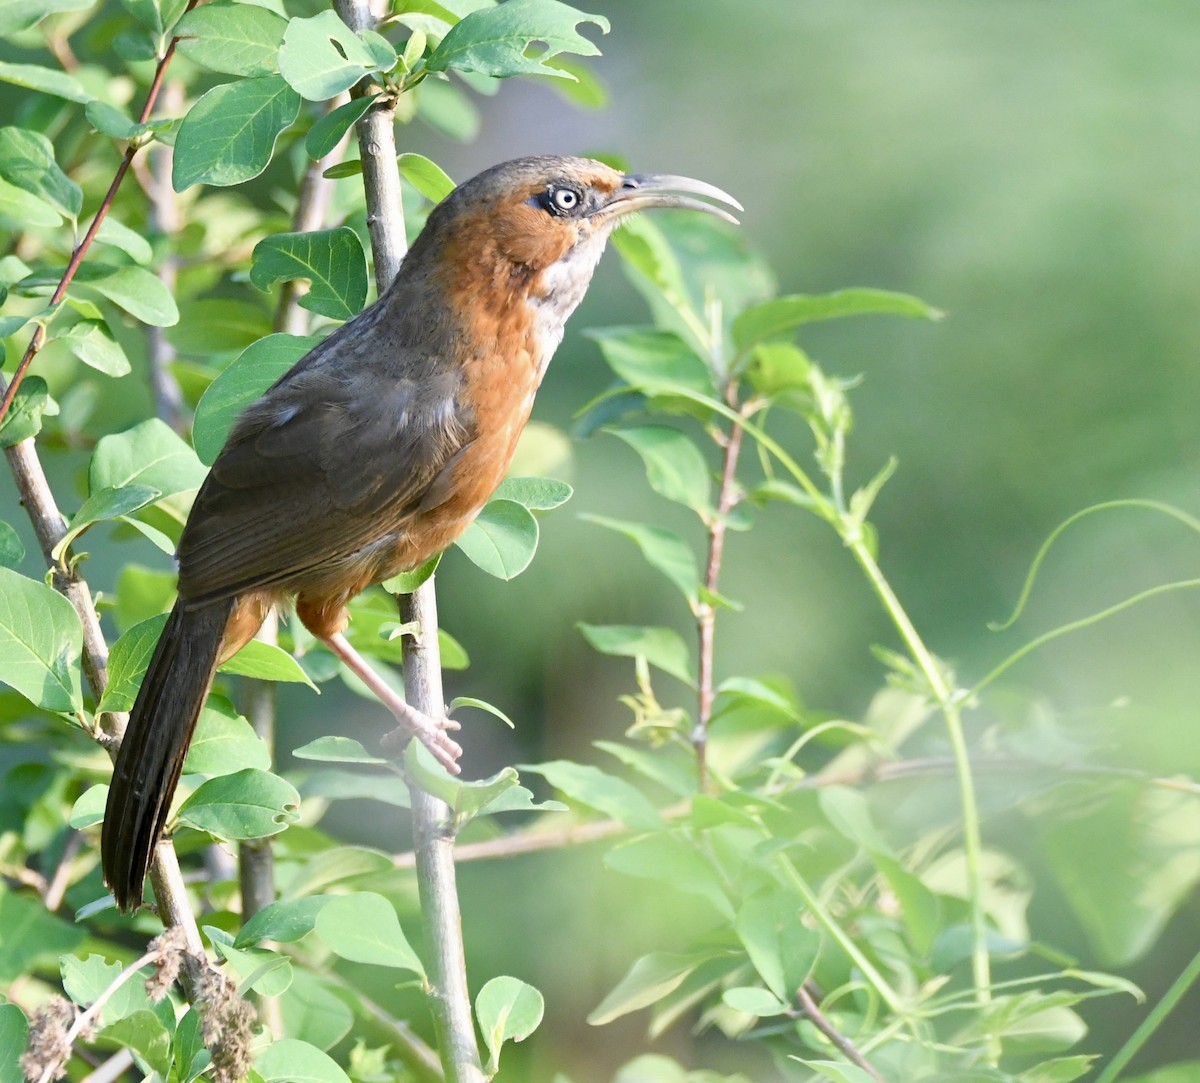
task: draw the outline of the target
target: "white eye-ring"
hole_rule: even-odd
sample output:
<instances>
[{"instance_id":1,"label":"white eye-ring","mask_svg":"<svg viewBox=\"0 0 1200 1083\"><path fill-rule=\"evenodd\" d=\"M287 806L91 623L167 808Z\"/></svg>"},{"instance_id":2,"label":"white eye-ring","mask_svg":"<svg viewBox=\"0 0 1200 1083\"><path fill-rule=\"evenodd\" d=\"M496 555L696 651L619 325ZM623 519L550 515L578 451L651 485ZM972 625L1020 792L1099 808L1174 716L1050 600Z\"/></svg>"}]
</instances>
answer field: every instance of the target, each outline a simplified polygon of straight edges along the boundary
<instances>
[{"instance_id":1,"label":"white eye-ring","mask_svg":"<svg viewBox=\"0 0 1200 1083\"><path fill-rule=\"evenodd\" d=\"M579 201L579 194L570 188L557 188L551 193L551 197L556 208L561 211L565 212L569 212L575 209L578 205Z\"/></svg>"}]
</instances>

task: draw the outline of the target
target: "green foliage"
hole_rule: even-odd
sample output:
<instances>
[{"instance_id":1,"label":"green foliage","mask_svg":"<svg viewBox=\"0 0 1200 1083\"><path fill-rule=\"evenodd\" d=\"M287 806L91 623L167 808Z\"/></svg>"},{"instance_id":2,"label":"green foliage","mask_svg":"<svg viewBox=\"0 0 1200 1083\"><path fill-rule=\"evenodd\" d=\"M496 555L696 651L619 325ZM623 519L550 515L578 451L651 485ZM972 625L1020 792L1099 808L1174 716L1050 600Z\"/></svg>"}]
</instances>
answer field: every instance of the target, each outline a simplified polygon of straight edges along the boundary
<instances>
[{"instance_id":1,"label":"green foliage","mask_svg":"<svg viewBox=\"0 0 1200 1083\"><path fill-rule=\"evenodd\" d=\"M692 215L631 222L613 240L654 322L590 333L616 382L590 404L580 424L644 471L648 490L668 503L660 522L586 512L620 561L644 561L671 589L646 625L609 611L573 614L582 638L632 673L626 738L596 743L606 766L557 759L489 777L452 779L417 745L393 765L368 737L307 735L280 763L226 695L241 677L318 686L346 672L296 624L277 646L254 642L224 664L197 727L170 827L194 888L204 845L273 842L279 900L246 918L230 878L203 883L209 952L240 991L271 1000L250 1079L374 1083L415 1077L403 1043L430 1030L416 998L428 992L411 877L389 852L340 845L321 822L330 809L367 799L405 810L415 785L447 802L453 829L480 846L545 848L547 838L612 837L590 861L620 895L605 921L636 926L647 901L665 900L673 920L618 967L587 1018L595 1026L643 1012L651 1035L687 1026L772 1059L782 1079L874 1079L845 1052L853 1047L886 1079L1066 1083L1091 1071L1088 1001L1141 994L1125 979L1076 966L1063 946L1041 942L1035 903L1065 907L1079 931L1069 948L1121 969L1145 957L1200 882L1195 784L1138 775L1117 754L997 683L1008 668L1049 639L1189 582L1162 585L1026 642L971 688L929 651L881 569L872 511L896 464L862 468L851 453L853 378L825 371L812 325L861 315L937 319L939 311L911 295L867 288L780 295L770 269L732 231ZM19 350L37 328L47 346L0 427L3 447L35 436L40 454L63 457L54 481L70 522L47 570L10 521L0 523L0 874L0 992L19 1003L0 1004L0 1083L16 1083L31 1010L60 988L82 1009L107 995L151 918L120 919L106 902L93 857L108 768L90 739L133 702L173 596L167 564L135 566L173 548L192 497L242 409L368 298L364 206L357 180L338 185L330 228L296 234L279 211L308 158L325 158L376 100L394 102L398 120L469 139L481 123L472 97L515 75L544 76L596 104L604 91L571 56L592 57L608 21L552 0L404 0L377 31L352 32L331 10L219 1L194 8L143 0L85 14L81 0L0 1L0 33L17 36L23 62L0 61L0 80L25 91L0 135L0 226L21 236L0 258L0 334ZM728 672L724 629L731 616L769 626L773 617L726 595L722 571L758 521L799 512L830 528L895 627L875 700L860 713L815 710L795 692L792 673ZM85 1046L131 1051L137 1070L176 1083L212 1076L200 1013L149 1000L143 973L111 993ZM505 581L529 568L540 540L539 518L573 495L556 477L508 478L456 545L472 566ZM174 145L172 186L186 192L185 228L167 234L137 186L125 185L62 299L50 304L65 264L127 143L138 153ZM488 1075L517 1071L546 1006L531 984L471 974ZM152 416L143 387L147 349L141 326L169 328L185 410L173 425ZM378 590L354 601L350 640L366 654L395 665L403 634L393 600ZM84 574L110 645L103 691L84 683L81 617L55 586ZM177 38L180 114L135 121L156 58ZM747 1083L651 1054L619 1068L615 1083ZM437 163L408 150L398 160L417 220L454 185ZM311 334L270 334L272 305L283 283L299 282ZM1129 1058L1198 978L1193 961L1127 1047ZM804 560L805 534L754 569L765 579ZM1139 1077L1142 1083L1175 1083L1196 1070L1186 1061ZM530 920L520 947L534 960L553 934ZM1036 557L1017 615L1060 531L1099 507L1069 518ZM464 694L450 704L511 720L486 699ZM387 585L409 591L434 571L437 559ZM441 631L446 667L467 665L466 651ZM67 36L87 57L76 72L61 69ZM1004 837L1015 822L1045 869ZM345 161L325 175L355 178L362 167ZM331 109L336 97L365 80L365 93Z\"/></svg>"}]
</instances>

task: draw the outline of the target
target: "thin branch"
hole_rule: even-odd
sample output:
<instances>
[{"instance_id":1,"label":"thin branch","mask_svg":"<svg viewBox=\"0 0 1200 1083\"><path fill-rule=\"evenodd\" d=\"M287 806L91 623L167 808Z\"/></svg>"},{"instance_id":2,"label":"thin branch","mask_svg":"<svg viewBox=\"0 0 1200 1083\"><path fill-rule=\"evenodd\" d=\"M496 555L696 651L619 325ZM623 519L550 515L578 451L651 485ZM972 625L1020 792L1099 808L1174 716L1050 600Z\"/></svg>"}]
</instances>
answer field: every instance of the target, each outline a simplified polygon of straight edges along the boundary
<instances>
[{"instance_id":1,"label":"thin branch","mask_svg":"<svg viewBox=\"0 0 1200 1083\"><path fill-rule=\"evenodd\" d=\"M405 1021L396 1019L377 1003L365 995L360 987L352 985L337 972L326 970L321 973L325 980L352 995L356 1006L386 1031L394 1046L398 1055L419 1083L443 1083L444 1077L437 1053L416 1035Z\"/></svg>"},{"instance_id":2,"label":"thin branch","mask_svg":"<svg viewBox=\"0 0 1200 1083\"><path fill-rule=\"evenodd\" d=\"M506 858L589 843L624 834L631 829L620 820L600 820L573 826L563 830L507 835L474 843L456 845L454 856L456 863ZM412 851L395 855L393 859L396 868L412 868L416 866L416 855ZM690 809L690 804L682 804L660 811L660 815L667 819L685 815Z\"/></svg>"},{"instance_id":3,"label":"thin branch","mask_svg":"<svg viewBox=\"0 0 1200 1083\"><path fill-rule=\"evenodd\" d=\"M134 140L128 146L110 186L82 240L74 250L66 268L47 306L52 309L62 301L114 200L117 192L141 144ZM45 343L45 325L39 322L11 381L0 398L0 422L4 418L34 358ZM139 124L148 121L158 97L166 70L173 58L178 38L173 37L159 60L144 104L138 119ZM189 0L183 14L195 7L201 0Z\"/></svg>"},{"instance_id":4,"label":"thin branch","mask_svg":"<svg viewBox=\"0 0 1200 1083\"><path fill-rule=\"evenodd\" d=\"M622 821L609 819L573 825L564 829L505 835L473 843L459 844L455 850L456 863L503 859L590 843L627 834L632 829ZM957 764L952 757L929 757L873 764L853 771L824 772L804 777L774 791L772 797L791 791L822 789L835 786L855 787L875 783L887 783L928 775L954 773ZM1171 791L1200 795L1200 782L1151 774L1136 769L1098 765L1048 765L1016 757L1006 758L997 757L973 762L973 769L978 772L1012 772L1026 776L1038 771L1054 776L1087 776L1134 782ZM691 813L691 801L682 801L658 810L664 820L677 819ZM392 855L395 868L405 869L416 867L416 855L412 851Z\"/></svg>"},{"instance_id":5,"label":"thin branch","mask_svg":"<svg viewBox=\"0 0 1200 1083\"><path fill-rule=\"evenodd\" d=\"M716 595L721 571L728 516L738 501L736 474L743 436L742 427L734 424L725 439L721 480L717 506L709 524L709 544L704 586L710 596ZM705 785L708 730L713 711L716 604L710 600L702 600L698 606L699 672L698 707L697 721L691 737L696 756L701 791ZM726 388L726 401L732 410L737 408L737 383L731 380Z\"/></svg>"},{"instance_id":6,"label":"thin branch","mask_svg":"<svg viewBox=\"0 0 1200 1083\"><path fill-rule=\"evenodd\" d=\"M68 833L59 861L43 895L43 904L47 910L52 912L58 910L69 885L73 863L82 845L83 837L78 831L71 829Z\"/></svg>"},{"instance_id":7,"label":"thin branch","mask_svg":"<svg viewBox=\"0 0 1200 1083\"><path fill-rule=\"evenodd\" d=\"M133 1064L133 1056L129 1048L125 1047L118 1050L81 1079L78 1083L116 1083Z\"/></svg>"},{"instance_id":8,"label":"thin branch","mask_svg":"<svg viewBox=\"0 0 1200 1083\"><path fill-rule=\"evenodd\" d=\"M52 571L52 585L71 602L80 619L83 631L83 672L95 701L99 702L107 682L107 647L90 590L75 568L72 550L68 547L61 565L53 560L52 551L66 533L66 521L59 510L39 459L33 439L28 438L4 450L24 507L30 519L47 565ZM203 944L187 898L174 850L168 840L157 847L150 872L163 921L183 927L190 952L203 956ZM110 732L101 731L99 719L94 736L114 758L119 745L119 737L127 722L127 715L115 712L108 715Z\"/></svg>"},{"instance_id":9,"label":"thin branch","mask_svg":"<svg viewBox=\"0 0 1200 1083\"><path fill-rule=\"evenodd\" d=\"M484 1080L469 998L453 850L454 834L451 812L445 804L415 787L411 787L414 845L422 913L429 953L429 993L442 1065L447 1083L480 1083ZM356 123L377 283L381 295L394 279L407 248L402 209L393 110L385 99L373 107ZM413 594L400 598L401 623L413 625L418 631L404 639L404 669L406 697L412 706L437 719L445 714L438 643L436 598L432 577ZM375 21L366 0L335 0L335 8L344 22L354 30L372 29ZM367 92L369 85L365 80L354 89L355 95Z\"/></svg>"},{"instance_id":10,"label":"thin branch","mask_svg":"<svg viewBox=\"0 0 1200 1083\"><path fill-rule=\"evenodd\" d=\"M873 1079L885 1083L884 1077L872 1066L847 1037L840 1033L819 1008L806 983L798 988L796 995L801 1011L828 1040L851 1062L867 1073Z\"/></svg>"}]
</instances>

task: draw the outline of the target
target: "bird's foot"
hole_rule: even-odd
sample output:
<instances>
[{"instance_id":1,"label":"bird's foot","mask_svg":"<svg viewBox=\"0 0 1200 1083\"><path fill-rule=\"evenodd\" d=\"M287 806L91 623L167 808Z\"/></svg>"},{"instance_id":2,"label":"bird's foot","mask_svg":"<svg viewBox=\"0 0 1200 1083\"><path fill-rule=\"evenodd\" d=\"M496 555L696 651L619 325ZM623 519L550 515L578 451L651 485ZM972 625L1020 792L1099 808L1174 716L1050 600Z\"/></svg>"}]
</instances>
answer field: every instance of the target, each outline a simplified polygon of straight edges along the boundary
<instances>
[{"instance_id":1,"label":"bird's foot","mask_svg":"<svg viewBox=\"0 0 1200 1083\"><path fill-rule=\"evenodd\" d=\"M450 737L447 731L460 729L460 724L442 713L440 718L435 718L413 707L394 691L340 633L335 633L324 640L327 646L365 683L399 723L398 728L383 737L385 748L398 749L411 737L418 739L450 774L459 774L461 769L457 762L462 753L461 746Z\"/></svg>"},{"instance_id":2,"label":"bird's foot","mask_svg":"<svg viewBox=\"0 0 1200 1083\"><path fill-rule=\"evenodd\" d=\"M462 753L462 747L448 735L447 731L461 728L459 723L444 714L438 719L417 710L397 696L399 710L391 703L385 703L399 724L397 728L384 735L380 741L384 751L400 753L412 737L418 739L445 769L453 774L459 774L461 769L457 762Z\"/></svg>"}]
</instances>

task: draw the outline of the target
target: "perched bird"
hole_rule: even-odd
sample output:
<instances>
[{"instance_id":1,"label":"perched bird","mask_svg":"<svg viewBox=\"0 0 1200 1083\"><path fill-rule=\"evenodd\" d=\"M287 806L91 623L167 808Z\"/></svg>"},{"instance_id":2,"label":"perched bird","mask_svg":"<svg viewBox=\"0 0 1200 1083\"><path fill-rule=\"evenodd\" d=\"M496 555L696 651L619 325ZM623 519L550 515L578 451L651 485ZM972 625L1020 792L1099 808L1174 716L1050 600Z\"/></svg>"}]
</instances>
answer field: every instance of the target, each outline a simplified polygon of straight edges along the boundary
<instances>
[{"instance_id":1,"label":"perched bird","mask_svg":"<svg viewBox=\"0 0 1200 1083\"><path fill-rule=\"evenodd\" d=\"M116 762L103 827L103 871L120 909L139 906L150 858L162 830L195 725L216 668L254 636L271 608L292 602L301 622L369 685L398 720L453 772L461 750L445 731L457 724L417 712L391 690L344 638L349 600L368 586L420 564L456 540L503 480L549 360L563 337L564 323L583 297L611 230L626 216L642 209L681 206L735 221L727 211L696 196L739 207L729 195L704 182L668 175L624 175L599 162L567 157L528 157L497 165L460 186L433 210L391 284L378 301L317 345L240 416L196 498L178 546L178 597L146 672Z\"/></svg>"}]
</instances>

